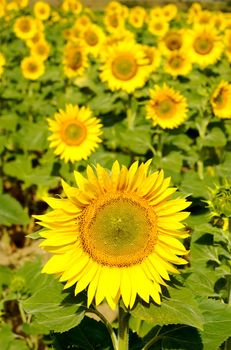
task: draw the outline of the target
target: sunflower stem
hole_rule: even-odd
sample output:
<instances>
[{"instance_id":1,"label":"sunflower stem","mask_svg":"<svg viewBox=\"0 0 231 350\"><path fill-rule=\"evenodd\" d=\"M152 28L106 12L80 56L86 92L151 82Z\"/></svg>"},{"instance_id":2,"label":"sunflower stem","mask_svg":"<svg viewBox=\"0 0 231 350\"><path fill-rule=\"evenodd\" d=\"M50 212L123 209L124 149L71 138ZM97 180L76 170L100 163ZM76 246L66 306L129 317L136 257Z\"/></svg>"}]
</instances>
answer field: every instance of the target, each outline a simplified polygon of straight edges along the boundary
<instances>
[{"instance_id":1,"label":"sunflower stem","mask_svg":"<svg viewBox=\"0 0 231 350\"><path fill-rule=\"evenodd\" d=\"M118 350L128 350L129 338L129 326L128 328L129 313L124 310L120 304L119 307L119 318L118 337Z\"/></svg>"}]
</instances>

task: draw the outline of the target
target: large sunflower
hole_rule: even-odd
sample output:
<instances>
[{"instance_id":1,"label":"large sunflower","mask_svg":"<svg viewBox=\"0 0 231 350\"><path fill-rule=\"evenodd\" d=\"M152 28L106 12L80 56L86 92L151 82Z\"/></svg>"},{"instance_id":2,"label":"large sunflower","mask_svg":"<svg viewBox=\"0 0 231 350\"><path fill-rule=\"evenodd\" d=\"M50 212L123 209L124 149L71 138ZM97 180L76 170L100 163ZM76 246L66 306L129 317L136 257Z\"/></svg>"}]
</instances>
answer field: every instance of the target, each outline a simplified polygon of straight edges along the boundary
<instances>
[{"instance_id":1,"label":"large sunflower","mask_svg":"<svg viewBox=\"0 0 231 350\"><path fill-rule=\"evenodd\" d=\"M27 79L32 80L36 80L44 74L45 68L43 61L41 61L38 57L32 56L27 56L29 57L25 57L21 62L21 68L23 76Z\"/></svg>"},{"instance_id":2,"label":"large sunflower","mask_svg":"<svg viewBox=\"0 0 231 350\"><path fill-rule=\"evenodd\" d=\"M92 116L92 111L88 108L84 107L80 108L76 105L74 106L70 104L66 106L66 110L61 110L54 115L54 119L48 119L49 128L52 133L47 140L51 141L50 147L55 149L54 153L58 155L66 162L70 161L73 162L88 158L92 152L96 149L101 141L100 136L102 133L101 129L102 125L100 124L98 119Z\"/></svg>"},{"instance_id":3,"label":"large sunflower","mask_svg":"<svg viewBox=\"0 0 231 350\"><path fill-rule=\"evenodd\" d=\"M173 264L184 264L188 262L179 256L188 254L183 245L178 239L184 238L188 236L181 221L187 218L190 213L181 211L191 204L180 198L169 200L170 195L175 192L177 188L169 188L170 178L164 179L163 170L148 174L150 160L140 165L136 162L128 169L116 161L109 172L98 164L95 173L91 166L87 166L87 178L83 177L81 173L75 171L75 176L78 188L72 187L63 181L63 187L67 198L56 199L47 197L45 201L55 210L44 215L35 216L46 229L39 234L45 239L41 244L44 249L54 254L44 267L43 272L50 274L57 274L62 282L66 282L64 289L76 284L75 295L87 288L88 302L89 307L95 296L95 305L99 304L105 299L114 310L121 297L126 307L132 308L138 296L146 302L151 299L160 305L161 284L166 285L165 280L169 280L169 273L179 273Z\"/></svg>"},{"instance_id":4,"label":"large sunflower","mask_svg":"<svg viewBox=\"0 0 231 350\"><path fill-rule=\"evenodd\" d=\"M160 127L164 129L167 128L172 129L177 127L183 123L187 117L187 112L188 110L186 98L178 92L164 83L163 87L156 85L154 89L150 90L150 99L147 105L147 119L151 119L154 125L160 125Z\"/></svg>"},{"instance_id":5,"label":"large sunflower","mask_svg":"<svg viewBox=\"0 0 231 350\"><path fill-rule=\"evenodd\" d=\"M164 69L166 72L173 76L180 76L178 75L184 76L188 74L192 69L192 65L191 60L187 52L185 52L181 50L182 51L174 51L167 57Z\"/></svg>"},{"instance_id":6,"label":"large sunflower","mask_svg":"<svg viewBox=\"0 0 231 350\"><path fill-rule=\"evenodd\" d=\"M211 98L211 102L214 114L218 117L222 119L231 119L231 86L228 82L222 81L221 81L219 85L218 85L213 93Z\"/></svg>"},{"instance_id":7,"label":"large sunflower","mask_svg":"<svg viewBox=\"0 0 231 350\"><path fill-rule=\"evenodd\" d=\"M22 16L17 19L14 24L14 31L16 36L21 39L25 40L30 39L35 35L37 31L37 27L35 19L29 16Z\"/></svg>"},{"instance_id":8,"label":"large sunflower","mask_svg":"<svg viewBox=\"0 0 231 350\"><path fill-rule=\"evenodd\" d=\"M220 37L218 36L216 31L213 27L209 26L202 26L204 27L199 26L199 27L189 33L190 49L190 53L192 61L196 63L203 68L209 65L217 62L220 58L223 51L223 44Z\"/></svg>"},{"instance_id":9,"label":"large sunflower","mask_svg":"<svg viewBox=\"0 0 231 350\"><path fill-rule=\"evenodd\" d=\"M133 92L135 89L143 87L145 83L149 70L145 65L149 63L146 57L145 59L145 54L141 46L137 44L132 41L128 42L124 41L112 46L108 48L104 57L102 57L104 63L101 68L102 72L101 71L100 77L103 82L107 82L108 85L111 90L123 90L129 93Z\"/></svg>"},{"instance_id":10,"label":"large sunflower","mask_svg":"<svg viewBox=\"0 0 231 350\"><path fill-rule=\"evenodd\" d=\"M86 49L83 44L79 41L79 43L78 44L70 43L67 44L64 50L64 57L63 61L64 67L64 72L67 77L70 78L83 75L89 63L87 54Z\"/></svg>"}]
</instances>

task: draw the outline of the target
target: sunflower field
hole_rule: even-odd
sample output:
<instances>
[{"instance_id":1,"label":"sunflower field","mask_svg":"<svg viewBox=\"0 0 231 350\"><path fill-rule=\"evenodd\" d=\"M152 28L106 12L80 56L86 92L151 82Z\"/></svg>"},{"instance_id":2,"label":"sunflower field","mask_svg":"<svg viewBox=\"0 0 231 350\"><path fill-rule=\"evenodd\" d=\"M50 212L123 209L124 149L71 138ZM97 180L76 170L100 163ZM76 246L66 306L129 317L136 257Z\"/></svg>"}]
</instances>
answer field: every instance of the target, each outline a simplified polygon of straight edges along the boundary
<instances>
[{"instance_id":1,"label":"sunflower field","mask_svg":"<svg viewBox=\"0 0 231 350\"><path fill-rule=\"evenodd\" d=\"M202 350L231 350L231 68L231 10L228 3L211 8L202 3L166 3L145 8L139 3L111 1L102 10L93 10L77 0L64 0L56 7L44 1L14 0L0 0L0 225L0 350L7 350Z\"/></svg>"}]
</instances>

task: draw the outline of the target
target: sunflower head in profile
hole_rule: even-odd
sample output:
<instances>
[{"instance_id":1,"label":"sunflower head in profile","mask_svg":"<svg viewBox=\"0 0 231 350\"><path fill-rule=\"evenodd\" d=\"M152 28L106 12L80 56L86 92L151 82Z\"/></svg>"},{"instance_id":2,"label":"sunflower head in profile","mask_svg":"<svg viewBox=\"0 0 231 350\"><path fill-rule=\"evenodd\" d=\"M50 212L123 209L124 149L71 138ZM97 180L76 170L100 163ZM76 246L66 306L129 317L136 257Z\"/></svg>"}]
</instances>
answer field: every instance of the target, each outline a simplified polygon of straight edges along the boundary
<instances>
[{"instance_id":1,"label":"sunflower head in profile","mask_svg":"<svg viewBox=\"0 0 231 350\"><path fill-rule=\"evenodd\" d=\"M29 57L25 57L21 62L21 68L23 76L27 79L32 80L36 80L41 77L44 73L45 71L45 67L43 61L37 57L33 56L27 56Z\"/></svg>"},{"instance_id":2,"label":"sunflower head in profile","mask_svg":"<svg viewBox=\"0 0 231 350\"><path fill-rule=\"evenodd\" d=\"M50 51L50 47L46 40L40 40L40 41L33 45L31 48L30 54L37 57L43 61L44 61L48 58Z\"/></svg>"},{"instance_id":3,"label":"sunflower head in profile","mask_svg":"<svg viewBox=\"0 0 231 350\"><path fill-rule=\"evenodd\" d=\"M166 59L164 70L171 75L175 77L180 75L183 76L187 75L192 69L192 64L189 56L185 51L181 50L179 51L173 51Z\"/></svg>"},{"instance_id":4,"label":"sunflower head in profile","mask_svg":"<svg viewBox=\"0 0 231 350\"><path fill-rule=\"evenodd\" d=\"M89 63L86 49L82 42L80 41L77 43L68 43L65 48L64 51L64 57L63 61L64 67L64 71L65 75L69 78L71 78L83 75Z\"/></svg>"},{"instance_id":5,"label":"sunflower head in profile","mask_svg":"<svg viewBox=\"0 0 231 350\"><path fill-rule=\"evenodd\" d=\"M35 17L43 21L47 20L50 16L51 10L50 6L47 2L41 1L37 1L34 5L33 9Z\"/></svg>"},{"instance_id":6,"label":"sunflower head in profile","mask_svg":"<svg viewBox=\"0 0 231 350\"><path fill-rule=\"evenodd\" d=\"M21 39L24 40L30 39L35 35L37 31L37 27L35 19L29 16L22 16L17 19L14 24L14 31L16 36Z\"/></svg>"},{"instance_id":7,"label":"sunflower head in profile","mask_svg":"<svg viewBox=\"0 0 231 350\"><path fill-rule=\"evenodd\" d=\"M225 81L221 81L220 83L215 89L211 97L211 103L214 114L218 117L222 119L231 119L231 84Z\"/></svg>"},{"instance_id":8,"label":"sunflower head in profile","mask_svg":"<svg viewBox=\"0 0 231 350\"><path fill-rule=\"evenodd\" d=\"M188 110L186 98L177 91L170 87L165 84L164 83L163 87L156 85L154 89L150 90L150 99L147 105L147 119L151 119L154 126L157 125L164 129L168 128L169 129L177 128L180 125L186 120L187 116L187 112Z\"/></svg>"},{"instance_id":9,"label":"sunflower head in profile","mask_svg":"<svg viewBox=\"0 0 231 350\"><path fill-rule=\"evenodd\" d=\"M102 141L100 138L102 125L100 123L98 119L92 116L92 111L88 108L75 106L70 104L66 106L66 110L61 110L55 114L53 119L48 118L49 129L52 133L48 139L51 142L49 147L54 148L54 153L66 162L75 162L83 159L87 159L95 150Z\"/></svg>"},{"instance_id":10,"label":"sunflower head in profile","mask_svg":"<svg viewBox=\"0 0 231 350\"><path fill-rule=\"evenodd\" d=\"M124 41L110 47L102 57L103 63L101 67L102 73L101 71L100 77L102 81L107 83L110 90L123 90L128 93L132 93L135 89L143 87L146 81L149 70L147 67L148 61L141 46L137 44L132 41L128 42Z\"/></svg>"},{"instance_id":11,"label":"sunflower head in profile","mask_svg":"<svg viewBox=\"0 0 231 350\"><path fill-rule=\"evenodd\" d=\"M75 177L78 187L72 187L63 181L63 186L66 198L55 199L49 197L44 199L54 210L44 215L35 216L46 229L41 231L41 235L44 239L41 245L44 249L54 253L43 269L45 273L59 275L60 281L65 282L65 288L75 285L75 295L87 288L88 307L95 298L95 304L99 305L105 298L113 310L121 298L127 308L132 308L138 296L147 303L153 301L160 305L161 285L166 285L165 280L169 280L169 273L180 273L174 266L188 263L182 256L188 254L180 240L188 236L181 221L187 218L190 213L182 211L191 204L182 198L170 199L176 188L169 187L170 178L164 178L163 171L149 173L150 160L140 165L136 162L129 168L122 166L116 161L109 172L98 164L95 169L88 165L86 178L80 172L75 172Z\"/></svg>"},{"instance_id":12,"label":"sunflower head in profile","mask_svg":"<svg viewBox=\"0 0 231 350\"><path fill-rule=\"evenodd\" d=\"M217 62L220 58L222 54L223 50L223 44L220 37L218 36L216 31L213 27L209 26L204 26L202 27L200 26L195 29L189 33L190 49L190 54L193 62L198 64L199 66L203 68L209 65Z\"/></svg>"},{"instance_id":13,"label":"sunflower head in profile","mask_svg":"<svg viewBox=\"0 0 231 350\"><path fill-rule=\"evenodd\" d=\"M169 24L167 20L163 16L157 17L150 17L148 23L148 31L154 35L159 37L163 37L169 29Z\"/></svg>"}]
</instances>

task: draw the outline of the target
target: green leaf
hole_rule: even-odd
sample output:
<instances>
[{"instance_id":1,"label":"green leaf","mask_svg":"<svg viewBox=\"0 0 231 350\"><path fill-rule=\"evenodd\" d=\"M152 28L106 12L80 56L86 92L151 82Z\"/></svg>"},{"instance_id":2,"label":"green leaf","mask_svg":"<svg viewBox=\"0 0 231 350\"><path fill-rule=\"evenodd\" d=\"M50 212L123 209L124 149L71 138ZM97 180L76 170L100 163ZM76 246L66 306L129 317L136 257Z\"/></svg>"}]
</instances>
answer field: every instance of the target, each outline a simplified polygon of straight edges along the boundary
<instances>
[{"instance_id":1,"label":"green leaf","mask_svg":"<svg viewBox=\"0 0 231 350\"><path fill-rule=\"evenodd\" d=\"M39 289L29 298L24 301L22 301L22 305L26 312L35 316L35 319L37 323L45 328L45 330L51 330L57 332L64 332L78 325L82 320L84 316L86 308L84 305L84 299L82 295L80 295L77 297L71 296L70 291L63 291L63 285L56 280L52 280L44 287Z\"/></svg>"},{"instance_id":2,"label":"green leaf","mask_svg":"<svg viewBox=\"0 0 231 350\"><path fill-rule=\"evenodd\" d=\"M160 307L153 304L146 306L141 305L143 304L138 304L135 309L131 313L132 315L153 325L183 324L195 327L202 330L203 324L203 319L201 313L195 300L193 294L189 289L183 288L177 289L169 288L170 296L172 297L164 299ZM188 302L181 302L186 301Z\"/></svg>"},{"instance_id":3,"label":"green leaf","mask_svg":"<svg viewBox=\"0 0 231 350\"><path fill-rule=\"evenodd\" d=\"M1 202L0 211L0 224L6 225L9 226L13 224L17 224L24 225L28 224L30 220L28 215L24 210L18 201L7 194L0 194L0 204Z\"/></svg>"},{"instance_id":4,"label":"green leaf","mask_svg":"<svg viewBox=\"0 0 231 350\"><path fill-rule=\"evenodd\" d=\"M217 350L220 345L231 336L231 309L230 305L223 304L215 300L210 299L208 300L204 300L199 303L199 307L202 313L205 320L204 327L203 331L201 331L201 336L203 343L203 350Z\"/></svg>"},{"instance_id":5,"label":"green leaf","mask_svg":"<svg viewBox=\"0 0 231 350\"><path fill-rule=\"evenodd\" d=\"M47 124L43 120L42 122L38 122L34 123L30 122L25 122L23 123L23 127L19 130L15 136L15 139L22 149L27 150L43 150L48 147L48 140L47 142L48 134L48 128Z\"/></svg>"},{"instance_id":6,"label":"green leaf","mask_svg":"<svg viewBox=\"0 0 231 350\"><path fill-rule=\"evenodd\" d=\"M226 144L226 139L225 135L220 128L216 127L214 127L210 132L210 133L206 135L204 139L198 141L201 142L202 142L204 146L213 147L224 147Z\"/></svg>"},{"instance_id":7,"label":"green leaf","mask_svg":"<svg viewBox=\"0 0 231 350\"><path fill-rule=\"evenodd\" d=\"M163 338L162 342L161 343L161 350L203 350L203 347L200 336L197 330L193 328L185 327L180 328L175 330L172 332L166 332L166 334Z\"/></svg>"},{"instance_id":8,"label":"green leaf","mask_svg":"<svg viewBox=\"0 0 231 350\"><path fill-rule=\"evenodd\" d=\"M11 330L11 328L9 325L5 324L4 324L0 326L0 349L3 350L29 350L29 349L26 344L23 340L15 339L15 335L14 334Z\"/></svg>"}]
</instances>

